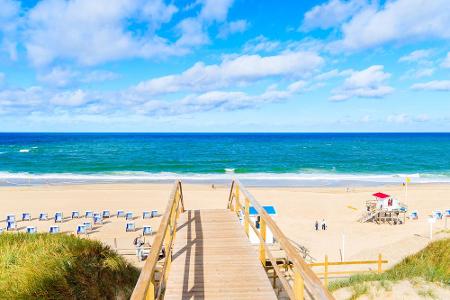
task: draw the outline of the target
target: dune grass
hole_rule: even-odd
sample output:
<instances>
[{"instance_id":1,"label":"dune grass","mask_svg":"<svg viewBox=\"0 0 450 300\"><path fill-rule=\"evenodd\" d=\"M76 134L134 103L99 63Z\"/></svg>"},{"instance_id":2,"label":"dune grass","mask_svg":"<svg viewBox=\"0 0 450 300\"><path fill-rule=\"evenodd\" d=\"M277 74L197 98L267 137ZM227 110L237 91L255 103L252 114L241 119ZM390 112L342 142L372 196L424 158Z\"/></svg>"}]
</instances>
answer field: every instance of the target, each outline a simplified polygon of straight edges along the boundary
<instances>
[{"instance_id":1,"label":"dune grass","mask_svg":"<svg viewBox=\"0 0 450 300\"><path fill-rule=\"evenodd\" d=\"M128 298L133 288L139 274L138 270L130 265L119 255L99 242L61 234L54 235L46 234L29 234L21 233L17 234L3 233L0 237L0 292L1 298L8 299L105 299Z\"/></svg>"},{"instance_id":2,"label":"dune grass","mask_svg":"<svg viewBox=\"0 0 450 300\"><path fill-rule=\"evenodd\" d=\"M407 257L395 266L381 274L366 274L354 275L347 279L334 281L329 284L329 290L333 291L341 288L358 286L365 282L374 281L381 281L382 283L386 281L397 281L405 279L411 279L420 278L427 281L441 283L450 287L450 239L444 239L430 243L427 247L415 254Z\"/></svg>"}]
</instances>

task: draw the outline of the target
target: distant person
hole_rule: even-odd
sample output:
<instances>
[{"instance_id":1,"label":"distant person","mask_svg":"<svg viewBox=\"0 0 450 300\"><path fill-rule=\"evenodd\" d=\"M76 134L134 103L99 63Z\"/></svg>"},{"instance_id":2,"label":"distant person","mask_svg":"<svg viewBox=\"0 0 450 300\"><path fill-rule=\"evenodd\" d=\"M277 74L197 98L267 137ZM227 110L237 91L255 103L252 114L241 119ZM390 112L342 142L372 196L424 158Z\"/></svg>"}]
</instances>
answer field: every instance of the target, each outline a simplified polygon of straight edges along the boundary
<instances>
[{"instance_id":1,"label":"distant person","mask_svg":"<svg viewBox=\"0 0 450 300\"><path fill-rule=\"evenodd\" d=\"M321 229L324 230L326 230L326 224L324 219L322 219L321 225Z\"/></svg>"},{"instance_id":2,"label":"distant person","mask_svg":"<svg viewBox=\"0 0 450 300\"><path fill-rule=\"evenodd\" d=\"M136 249L136 253L138 260L138 261L142 261L143 248L144 242L141 235L137 236L139 237L136 237L133 243L135 245Z\"/></svg>"},{"instance_id":3,"label":"distant person","mask_svg":"<svg viewBox=\"0 0 450 300\"><path fill-rule=\"evenodd\" d=\"M323 220L323 230L327 230L327 224L325 220Z\"/></svg>"},{"instance_id":4,"label":"distant person","mask_svg":"<svg viewBox=\"0 0 450 300\"><path fill-rule=\"evenodd\" d=\"M211 187L213 188L211 189L215 189L215 185L213 183Z\"/></svg>"},{"instance_id":5,"label":"distant person","mask_svg":"<svg viewBox=\"0 0 450 300\"><path fill-rule=\"evenodd\" d=\"M318 231L319 229L319 223L317 219L315 222L315 230Z\"/></svg>"}]
</instances>

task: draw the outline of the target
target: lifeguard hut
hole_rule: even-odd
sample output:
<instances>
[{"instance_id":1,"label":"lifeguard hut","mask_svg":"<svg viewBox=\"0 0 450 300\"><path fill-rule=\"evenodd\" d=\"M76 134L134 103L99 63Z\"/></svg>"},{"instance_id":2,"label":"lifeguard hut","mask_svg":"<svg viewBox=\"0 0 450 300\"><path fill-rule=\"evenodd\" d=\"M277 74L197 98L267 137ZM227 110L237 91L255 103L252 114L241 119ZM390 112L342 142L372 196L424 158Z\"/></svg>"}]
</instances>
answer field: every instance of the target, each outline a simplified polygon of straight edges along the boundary
<instances>
[{"instance_id":1,"label":"lifeguard hut","mask_svg":"<svg viewBox=\"0 0 450 300\"><path fill-rule=\"evenodd\" d=\"M396 225L397 224L403 224L406 219L407 206L395 198L387 194L380 192L378 192L374 194L373 193L374 199L366 201L366 210L362 217L358 220L363 223L366 222L387 223Z\"/></svg>"}]
</instances>

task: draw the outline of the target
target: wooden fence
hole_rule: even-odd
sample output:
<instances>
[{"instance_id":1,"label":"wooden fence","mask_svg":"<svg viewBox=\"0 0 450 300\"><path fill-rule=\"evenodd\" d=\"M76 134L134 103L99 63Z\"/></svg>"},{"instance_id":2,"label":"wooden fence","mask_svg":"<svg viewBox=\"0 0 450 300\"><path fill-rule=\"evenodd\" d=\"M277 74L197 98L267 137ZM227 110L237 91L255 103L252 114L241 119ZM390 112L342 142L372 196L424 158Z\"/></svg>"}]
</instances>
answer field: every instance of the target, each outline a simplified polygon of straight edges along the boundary
<instances>
[{"instance_id":1,"label":"wooden fence","mask_svg":"<svg viewBox=\"0 0 450 300\"><path fill-rule=\"evenodd\" d=\"M326 286L328 286L328 280L331 275L350 275L358 273L374 272L379 274L382 273L382 265L389 262L386 260L382 260L382 256L380 253L377 260L357 261L332 262L328 261L328 257L326 254L324 262L308 263L309 267L323 267L323 272L316 272L316 275L323 276L324 284ZM364 270L357 270L335 271L329 271L330 266L349 266L352 265L376 265L377 271L368 269Z\"/></svg>"},{"instance_id":2,"label":"wooden fence","mask_svg":"<svg viewBox=\"0 0 450 300\"><path fill-rule=\"evenodd\" d=\"M300 254L289 241L273 220L256 200L238 180L233 180L229 195L228 208L236 213L239 218L243 218L245 231L248 237L250 228L251 228L259 238L259 258L264 268L269 261L278 279L282 285L284 290L290 299L296 300L305 299L305 291L311 299L334 299L333 297L317 276L303 259ZM292 264L293 276L293 284L291 284L287 277L285 272L280 267L278 260L273 255L266 242L266 228L270 229L274 237L286 255L286 260ZM251 220L249 215L250 205L254 207L260 218L260 225L259 231ZM243 197L243 203L240 202Z\"/></svg>"},{"instance_id":3,"label":"wooden fence","mask_svg":"<svg viewBox=\"0 0 450 300\"><path fill-rule=\"evenodd\" d=\"M161 299L165 288L172 260L172 248L176 235L177 221L180 213L184 211L183 195L181 181L176 181L171 192L167 207L162 219L151 248L150 253L142 270L135 288L131 297L132 300L155 299ZM165 249L164 255L161 255L163 249Z\"/></svg>"}]
</instances>

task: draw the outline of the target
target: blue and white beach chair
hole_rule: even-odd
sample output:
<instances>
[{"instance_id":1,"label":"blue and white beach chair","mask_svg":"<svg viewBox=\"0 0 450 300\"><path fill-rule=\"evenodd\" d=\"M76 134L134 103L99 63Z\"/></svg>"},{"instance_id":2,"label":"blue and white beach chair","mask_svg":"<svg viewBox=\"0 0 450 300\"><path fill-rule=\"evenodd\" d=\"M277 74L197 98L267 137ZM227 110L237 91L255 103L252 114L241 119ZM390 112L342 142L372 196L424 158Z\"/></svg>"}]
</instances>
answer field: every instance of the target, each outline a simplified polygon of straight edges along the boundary
<instances>
[{"instance_id":1,"label":"blue and white beach chair","mask_svg":"<svg viewBox=\"0 0 450 300\"><path fill-rule=\"evenodd\" d=\"M148 219L152 218L152 216L151 212L147 211L144 211L143 214L143 219Z\"/></svg>"},{"instance_id":2,"label":"blue and white beach chair","mask_svg":"<svg viewBox=\"0 0 450 300\"><path fill-rule=\"evenodd\" d=\"M79 211L72 211L71 216L72 219L79 218L80 216L80 215Z\"/></svg>"},{"instance_id":3,"label":"blue and white beach chair","mask_svg":"<svg viewBox=\"0 0 450 300\"><path fill-rule=\"evenodd\" d=\"M54 219L55 223L58 222L62 223L63 221L63 213L61 212L56 212L55 215Z\"/></svg>"},{"instance_id":4,"label":"blue and white beach chair","mask_svg":"<svg viewBox=\"0 0 450 300\"><path fill-rule=\"evenodd\" d=\"M15 221L7 221L7 225L6 230L8 231L15 230L17 229L17 225Z\"/></svg>"},{"instance_id":5,"label":"blue and white beach chair","mask_svg":"<svg viewBox=\"0 0 450 300\"><path fill-rule=\"evenodd\" d=\"M121 217L125 217L125 212L122 210L118 210L117 213L117 218Z\"/></svg>"},{"instance_id":6,"label":"blue and white beach chair","mask_svg":"<svg viewBox=\"0 0 450 300\"><path fill-rule=\"evenodd\" d=\"M158 211L157 210L153 210L152 209L151 214L152 219L153 217L157 217L158 215Z\"/></svg>"},{"instance_id":7,"label":"blue and white beach chair","mask_svg":"<svg viewBox=\"0 0 450 300\"><path fill-rule=\"evenodd\" d=\"M443 215L441 211L437 210L432 212L434 213L432 214L435 219L439 220L443 218Z\"/></svg>"},{"instance_id":8,"label":"blue and white beach chair","mask_svg":"<svg viewBox=\"0 0 450 300\"><path fill-rule=\"evenodd\" d=\"M152 233L152 227L147 225L144 225L143 228L143 235L152 235L153 231Z\"/></svg>"},{"instance_id":9,"label":"blue and white beach chair","mask_svg":"<svg viewBox=\"0 0 450 300\"><path fill-rule=\"evenodd\" d=\"M92 218L94 214L93 213L92 211L86 211L85 213L85 217L88 218Z\"/></svg>"},{"instance_id":10,"label":"blue and white beach chair","mask_svg":"<svg viewBox=\"0 0 450 300\"><path fill-rule=\"evenodd\" d=\"M88 230L92 230L93 227L91 222L84 222L83 224L86 228Z\"/></svg>"},{"instance_id":11,"label":"blue and white beach chair","mask_svg":"<svg viewBox=\"0 0 450 300\"><path fill-rule=\"evenodd\" d=\"M48 219L48 214L46 213L40 213L39 216L39 221L47 221Z\"/></svg>"},{"instance_id":12,"label":"blue and white beach chair","mask_svg":"<svg viewBox=\"0 0 450 300\"><path fill-rule=\"evenodd\" d=\"M33 234L37 232L37 230L35 226L27 226L26 229L26 233L31 234Z\"/></svg>"},{"instance_id":13,"label":"blue and white beach chair","mask_svg":"<svg viewBox=\"0 0 450 300\"><path fill-rule=\"evenodd\" d=\"M445 210L445 217L450 217L450 209L446 209L448 210Z\"/></svg>"},{"instance_id":14,"label":"blue and white beach chair","mask_svg":"<svg viewBox=\"0 0 450 300\"><path fill-rule=\"evenodd\" d=\"M82 234L87 234L86 226L84 225L78 225L76 231L77 235Z\"/></svg>"},{"instance_id":15,"label":"blue and white beach chair","mask_svg":"<svg viewBox=\"0 0 450 300\"><path fill-rule=\"evenodd\" d=\"M110 218L111 215L109 210L103 210L102 215L103 218Z\"/></svg>"},{"instance_id":16,"label":"blue and white beach chair","mask_svg":"<svg viewBox=\"0 0 450 300\"><path fill-rule=\"evenodd\" d=\"M126 232L134 232L135 230L135 223L129 222L130 223L126 223Z\"/></svg>"},{"instance_id":17,"label":"blue and white beach chair","mask_svg":"<svg viewBox=\"0 0 450 300\"><path fill-rule=\"evenodd\" d=\"M95 213L93 217L93 220L94 224L103 224L103 219L101 215L97 213Z\"/></svg>"},{"instance_id":18,"label":"blue and white beach chair","mask_svg":"<svg viewBox=\"0 0 450 300\"><path fill-rule=\"evenodd\" d=\"M30 221L31 219L31 214L29 213L22 213L22 221Z\"/></svg>"},{"instance_id":19,"label":"blue and white beach chair","mask_svg":"<svg viewBox=\"0 0 450 300\"><path fill-rule=\"evenodd\" d=\"M125 216L126 220L133 220L133 213L131 212L127 212Z\"/></svg>"},{"instance_id":20,"label":"blue and white beach chair","mask_svg":"<svg viewBox=\"0 0 450 300\"><path fill-rule=\"evenodd\" d=\"M9 214L8 216L7 214L6 221L7 222L15 222L15 215L11 214Z\"/></svg>"},{"instance_id":21,"label":"blue and white beach chair","mask_svg":"<svg viewBox=\"0 0 450 300\"><path fill-rule=\"evenodd\" d=\"M60 230L59 226L50 226L49 231L50 234L56 234L60 232Z\"/></svg>"},{"instance_id":22,"label":"blue and white beach chair","mask_svg":"<svg viewBox=\"0 0 450 300\"><path fill-rule=\"evenodd\" d=\"M412 211L410 214L410 219L415 220L419 219L418 218L418 212L416 211Z\"/></svg>"}]
</instances>

